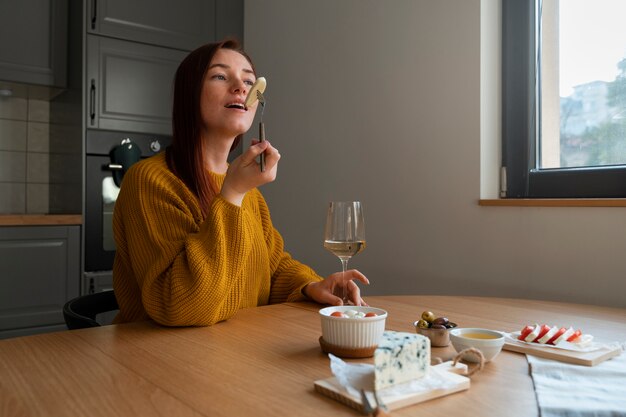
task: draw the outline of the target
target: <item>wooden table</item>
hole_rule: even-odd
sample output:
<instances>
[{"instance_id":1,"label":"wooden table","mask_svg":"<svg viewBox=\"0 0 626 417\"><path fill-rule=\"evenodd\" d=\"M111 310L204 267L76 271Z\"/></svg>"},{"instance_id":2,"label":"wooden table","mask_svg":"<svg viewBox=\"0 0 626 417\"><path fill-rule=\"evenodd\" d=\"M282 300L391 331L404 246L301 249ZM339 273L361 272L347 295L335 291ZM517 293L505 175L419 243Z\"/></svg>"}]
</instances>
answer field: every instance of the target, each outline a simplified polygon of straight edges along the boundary
<instances>
[{"instance_id":1,"label":"wooden table","mask_svg":"<svg viewBox=\"0 0 626 417\"><path fill-rule=\"evenodd\" d=\"M242 310L231 320L206 328L165 328L150 322L135 323L17 338L0 341L0 416L357 416L357 412L314 391L313 381L331 376L328 358L322 354L318 342L321 331L317 310L321 307L311 303L293 303ZM387 329L413 332L412 322L426 309L448 317L463 327L481 327L509 331L517 330L527 323L575 324L600 338L626 341L626 309L547 302L494 298L431 296L379 296L367 298L368 304L388 310ZM471 388L466 391L394 411L393 416L538 416L538 409L525 355L504 351L481 372L472 376ZM455 355L452 346L432 349L432 355L446 359Z\"/></svg>"}]
</instances>

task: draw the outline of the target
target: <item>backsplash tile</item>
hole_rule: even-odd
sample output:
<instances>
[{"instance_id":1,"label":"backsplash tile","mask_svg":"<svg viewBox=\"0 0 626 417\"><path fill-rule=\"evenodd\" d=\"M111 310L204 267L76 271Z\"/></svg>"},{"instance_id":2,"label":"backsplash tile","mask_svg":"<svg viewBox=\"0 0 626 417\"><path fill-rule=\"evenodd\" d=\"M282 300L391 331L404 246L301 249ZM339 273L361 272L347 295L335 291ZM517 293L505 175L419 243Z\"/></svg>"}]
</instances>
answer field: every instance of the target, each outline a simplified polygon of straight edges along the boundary
<instances>
[{"instance_id":1,"label":"backsplash tile","mask_svg":"<svg viewBox=\"0 0 626 417\"><path fill-rule=\"evenodd\" d=\"M44 214L49 212L49 184L26 184L26 213L31 214Z\"/></svg>"},{"instance_id":2,"label":"backsplash tile","mask_svg":"<svg viewBox=\"0 0 626 417\"><path fill-rule=\"evenodd\" d=\"M60 190L73 188L80 190L82 167L81 160L80 127L71 127L60 125L50 125L52 103L40 99L9 97L0 99L0 197L0 214L49 214L53 206L64 208L62 204L69 193L64 191L61 198L51 198L50 190L60 188L51 186L51 168L56 169L60 168L60 172L54 174L55 180L61 183ZM80 212L80 202L70 208L75 212ZM50 165L52 158L55 162L54 166ZM59 114L57 105L55 112Z\"/></svg>"},{"instance_id":3,"label":"backsplash tile","mask_svg":"<svg viewBox=\"0 0 626 417\"><path fill-rule=\"evenodd\" d=\"M64 183L60 184L50 183L49 190L50 197L49 204L49 213L53 214L62 213L68 213L68 208L77 208L78 211L81 206L82 202L82 192L79 187L77 193L77 187L73 184ZM77 210L72 212L78 212Z\"/></svg>"},{"instance_id":4,"label":"backsplash tile","mask_svg":"<svg viewBox=\"0 0 626 417\"><path fill-rule=\"evenodd\" d=\"M0 213L7 214L23 214L26 210L26 186L24 182L16 183L6 183L0 182L0 195L4 196L0 200Z\"/></svg>"},{"instance_id":5,"label":"backsplash tile","mask_svg":"<svg viewBox=\"0 0 626 417\"><path fill-rule=\"evenodd\" d=\"M5 119L26 121L28 114L28 100L23 98L11 97L0 98L0 118Z\"/></svg>"},{"instance_id":6,"label":"backsplash tile","mask_svg":"<svg viewBox=\"0 0 626 417\"><path fill-rule=\"evenodd\" d=\"M49 152L50 148L49 145L50 129L50 125L46 123L34 122L28 122L28 128L27 151L30 152Z\"/></svg>"},{"instance_id":7,"label":"backsplash tile","mask_svg":"<svg viewBox=\"0 0 626 417\"><path fill-rule=\"evenodd\" d=\"M81 184L81 186L76 188L78 189L82 188L82 165L81 167L82 157L80 154L61 154L51 153L49 156L49 164L50 170L49 183L60 184L60 183L73 184Z\"/></svg>"},{"instance_id":8,"label":"backsplash tile","mask_svg":"<svg viewBox=\"0 0 626 417\"><path fill-rule=\"evenodd\" d=\"M0 119L0 151L26 151L27 145L27 130L28 125L26 121L21 121L5 119Z\"/></svg>"},{"instance_id":9,"label":"backsplash tile","mask_svg":"<svg viewBox=\"0 0 626 417\"><path fill-rule=\"evenodd\" d=\"M0 151L0 182L17 183L17 182L26 183L26 152Z\"/></svg>"},{"instance_id":10,"label":"backsplash tile","mask_svg":"<svg viewBox=\"0 0 626 417\"><path fill-rule=\"evenodd\" d=\"M28 100L28 121L42 122L49 123L50 119L50 107L49 102L40 100Z\"/></svg>"},{"instance_id":11,"label":"backsplash tile","mask_svg":"<svg viewBox=\"0 0 626 417\"><path fill-rule=\"evenodd\" d=\"M82 157L82 144L74 139L81 136L81 126L51 124L49 127L49 148L52 153L71 154L76 154Z\"/></svg>"},{"instance_id":12,"label":"backsplash tile","mask_svg":"<svg viewBox=\"0 0 626 417\"><path fill-rule=\"evenodd\" d=\"M49 183L49 154L45 153L36 153L31 152L27 153L26 166L26 183Z\"/></svg>"}]
</instances>

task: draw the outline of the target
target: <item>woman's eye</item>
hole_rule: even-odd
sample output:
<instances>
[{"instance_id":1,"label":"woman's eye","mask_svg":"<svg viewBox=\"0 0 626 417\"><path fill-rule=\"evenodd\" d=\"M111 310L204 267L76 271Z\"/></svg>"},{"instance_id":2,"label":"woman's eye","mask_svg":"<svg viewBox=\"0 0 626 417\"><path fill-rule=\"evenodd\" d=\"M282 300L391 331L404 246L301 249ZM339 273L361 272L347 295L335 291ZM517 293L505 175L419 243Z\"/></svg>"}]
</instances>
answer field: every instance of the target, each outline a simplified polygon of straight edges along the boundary
<instances>
[{"instance_id":1,"label":"woman's eye","mask_svg":"<svg viewBox=\"0 0 626 417\"><path fill-rule=\"evenodd\" d=\"M217 74L212 77L213 79L222 80L226 80L226 77L224 75L220 74Z\"/></svg>"},{"instance_id":2,"label":"woman's eye","mask_svg":"<svg viewBox=\"0 0 626 417\"><path fill-rule=\"evenodd\" d=\"M254 85L254 81L248 80L246 80L245 83L250 86Z\"/></svg>"}]
</instances>

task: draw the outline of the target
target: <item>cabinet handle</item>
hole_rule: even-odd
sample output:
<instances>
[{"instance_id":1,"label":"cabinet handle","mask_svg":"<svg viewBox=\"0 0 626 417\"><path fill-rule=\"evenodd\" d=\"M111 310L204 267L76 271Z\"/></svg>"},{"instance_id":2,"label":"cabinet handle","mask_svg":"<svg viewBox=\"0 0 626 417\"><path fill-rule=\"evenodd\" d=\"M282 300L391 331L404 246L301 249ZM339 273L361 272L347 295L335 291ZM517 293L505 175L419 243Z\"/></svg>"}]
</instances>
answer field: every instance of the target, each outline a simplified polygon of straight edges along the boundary
<instances>
[{"instance_id":1,"label":"cabinet handle","mask_svg":"<svg viewBox=\"0 0 626 417\"><path fill-rule=\"evenodd\" d=\"M94 125L95 119L95 91L96 93L95 80L93 79L91 80L90 97L90 105L89 103L90 109L90 117L91 125Z\"/></svg>"},{"instance_id":2,"label":"cabinet handle","mask_svg":"<svg viewBox=\"0 0 626 417\"><path fill-rule=\"evenodd\" d=\"M92 0L91 5L92 5L91 18L91 29L94 30L96 29L97 9L97 0Z\"/></svg>"}]
</instances>

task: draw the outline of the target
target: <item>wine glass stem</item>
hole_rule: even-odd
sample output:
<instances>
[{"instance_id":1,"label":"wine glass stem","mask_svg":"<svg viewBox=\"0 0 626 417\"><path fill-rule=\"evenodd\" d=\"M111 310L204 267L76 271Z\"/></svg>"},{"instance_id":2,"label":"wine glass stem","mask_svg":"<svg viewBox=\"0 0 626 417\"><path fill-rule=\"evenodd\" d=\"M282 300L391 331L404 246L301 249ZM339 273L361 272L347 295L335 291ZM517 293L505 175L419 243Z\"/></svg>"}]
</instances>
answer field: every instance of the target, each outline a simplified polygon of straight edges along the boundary
<instances>
[{"instance_id":1,"label":"wine glass stem","mask_svg":"<svg viewBox=\"0 0 626 417\"><path fill-rule=\"evenodd\" d=\"M349 301L347 290L348 283L346 281L346 274L348 263L349 258L340 258L340 259L342 263L342 280L344 285L343 286L343 293L342 300L344 305L347 305Z\"/></svg>"}]
</instances>

